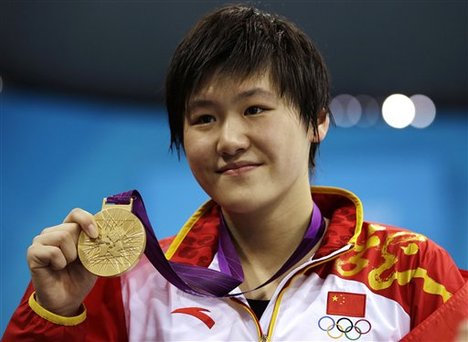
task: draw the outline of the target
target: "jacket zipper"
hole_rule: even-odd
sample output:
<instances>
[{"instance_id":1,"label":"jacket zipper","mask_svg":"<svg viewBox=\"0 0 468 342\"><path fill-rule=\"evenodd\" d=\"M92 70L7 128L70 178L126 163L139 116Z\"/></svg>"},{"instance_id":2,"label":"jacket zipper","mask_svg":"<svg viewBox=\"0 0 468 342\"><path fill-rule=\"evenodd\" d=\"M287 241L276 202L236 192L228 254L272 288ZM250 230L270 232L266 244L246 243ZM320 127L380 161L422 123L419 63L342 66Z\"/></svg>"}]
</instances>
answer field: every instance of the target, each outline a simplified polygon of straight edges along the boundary
<instances>
[{"instance_id":1,"label":"jacket zipper","mask_svg":"<svg viewBox=\"0 0 468 342\"><path fill-rule=\"evenodd\" d=\"M270 341L271 336L272 336L278 315L279 309L281 302L283 296L285 292L290 285L299 274L303 274L316 267L323 264L333 260L352 249L350 248L334 255L331 258L323 260L319 262L306 266L298 271L290 277L279 291L276 297L275 302L269 324L267 334L265 335L266 339L265 341Z\"/></svg>"},{"instance_id":2,"label":"jacket zipper","mask_svg":"<svg viewBox=\"0 0 468 342\"><path fill-rule=\"evenodd\" d=\"M264 335L262 328L256 315L250 307L246 304L240 300L236 298L231 298L231 300L239 304L240 305L249 313L253 320L257 328L258 341L261 342L265 342L269 341L268 337L265 333Z\"/></svg>"},{"instance_id":3,"label":"jacket zipper","mask_svg":"<svg viewBox=\"0 0 468 342\"><path fill-rule=\"evenodd\" d=\"M256 315L250 307L239 299L231 297L230 299L242 306L250 315L256 324L258 337L258 342L267 342L271 341L271 338L277 318L281 301L284 294L286 290L293 281L295 277L306 272L315 267L335 259L348 251L352 248L350 248L335 255L328 259L323 260L319 262L309 265L297 271L290 277L279 291L276 297L272 315L268 326L268 330L266 334L263 331L259 321Z\"/></svg>"}]
</instances>

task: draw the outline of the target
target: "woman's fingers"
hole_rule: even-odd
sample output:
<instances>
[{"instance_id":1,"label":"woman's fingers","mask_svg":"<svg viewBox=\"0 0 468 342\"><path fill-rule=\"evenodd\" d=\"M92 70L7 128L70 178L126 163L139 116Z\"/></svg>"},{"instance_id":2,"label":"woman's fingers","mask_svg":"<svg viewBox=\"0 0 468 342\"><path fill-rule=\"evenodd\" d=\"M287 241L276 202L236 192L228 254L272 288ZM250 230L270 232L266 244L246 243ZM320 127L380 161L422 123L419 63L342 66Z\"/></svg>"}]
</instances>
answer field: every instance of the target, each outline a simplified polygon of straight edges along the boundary
<instances>
[{"instance_id":1,"label":"woman's fingers","mask_svg":"<svg viewBox=\"0 0 468 342\"><path fill-rule=\"evenodd\" d=\"M84 210L79 208L75 208L68 214L63 223L77 223L86 234L91 238L97 238L98 234L97 225L95 221L94 216L88 212Z\"/></svg>"},{"instance_id":2,"label":"woman's fingers","mask_svg":"<svg viewBox=\"0 0 468 342\"><path fill-rule=\"evenodd\" d=\"M80 231L80 226L75 223L66 223L58 226L45 229L39 235L34 238L31 247L35 247L30 251L33 253L39 250L40 251L41 246L46 247L56 247L62 253L67 265L77 259L77 249L76 247ZM36 258L35 260L38 264L44 267L45 259L40 260ZM51 257L57 257L56 253L58 253L48 249ZM42 258L45 256L42 252L41 254Z\"/></svg>"},{"instance_id":3,"label":"woman's fingers","mask_svg":"<svg viewBox=\"0 0 468 342\"><path fill-rule=\"evenodd\" d=\"M53 270L61 270L65 268L68 264L65 256L60 248L56 246L41 245L37 244L32 244L28 249L28 263L31 270L42 268L49 268Z\"/></svg>"}]
</instances>

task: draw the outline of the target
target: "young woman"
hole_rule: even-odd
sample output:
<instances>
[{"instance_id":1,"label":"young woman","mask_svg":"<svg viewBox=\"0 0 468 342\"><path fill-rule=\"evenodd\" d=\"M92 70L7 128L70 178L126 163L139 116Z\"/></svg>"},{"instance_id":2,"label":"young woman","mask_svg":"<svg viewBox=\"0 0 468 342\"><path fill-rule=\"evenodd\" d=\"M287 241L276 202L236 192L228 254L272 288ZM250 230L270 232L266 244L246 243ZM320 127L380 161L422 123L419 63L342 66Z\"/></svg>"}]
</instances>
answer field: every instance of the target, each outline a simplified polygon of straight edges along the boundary
<instances>
[{"instance_id":1,"label":"young woman","mask_svg":"<svg viewBox=\"0 0 468 342\"><path fill-rule=\"evenodd\" d=\"M93 239L99 234L95 217L81 209L74 209L60 225L46 229L34 239L27 253L33 281L6 331L5 340L38 339L165 341L196 340L325 340L330 339L399 340L446 302L464 285L464 279L446 252L423 236L397 228L364 222L361 201L350 192L338 188L310 187L309 180L317 147L327 134L329 123L329 85L326 67L319 53L307 36L289 21L248 6L228 6L220 9L201 19L176 50L168 74L166 88L172 146L184 152L195 178L212 200L194 214L176 237L160 242L175 271L189 265L187 273L198 275L199 282L178 281L154 259L152 244L134 268L116 278L99 278L87 271L77 257L77 243L81 230ZM218 271L216 275L229 273L240 274L238 283L218 291L214 273L206 273L199 269ZM111 198L118 199L133 197L125 194ZM134 209L134 213L144 221L142 214Z\"/></svg>"}]
</instances>

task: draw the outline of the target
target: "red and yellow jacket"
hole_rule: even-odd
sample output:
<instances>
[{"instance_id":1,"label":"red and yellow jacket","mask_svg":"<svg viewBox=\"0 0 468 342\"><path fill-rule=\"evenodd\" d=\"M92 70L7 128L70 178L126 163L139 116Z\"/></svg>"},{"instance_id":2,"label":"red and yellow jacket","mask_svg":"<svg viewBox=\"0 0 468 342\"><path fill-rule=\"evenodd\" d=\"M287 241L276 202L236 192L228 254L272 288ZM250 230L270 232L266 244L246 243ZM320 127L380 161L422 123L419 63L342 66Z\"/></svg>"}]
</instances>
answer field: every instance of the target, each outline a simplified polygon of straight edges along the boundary
<instances>
[{"instance_id":1,"label":"red and yellow jacket","mask_svg":"<svg viewBox=\"0 0 468 342\"><path fill-rule=\"evenodd\" d=\"M47 311L35 302L31 284L9 324L3 337L5 341L30 341L177 341L186 340L220 341L285 340L322 341L331 340L396 341L404 338L409 341L428 340L453 340L459 322L468 316L468 287L463 276L446 251L422 235L398 228L363 221L363 209L360 201L354 194L338 188L312 187L313 199L330 222L320 247L312 258L289 272L282 280L259 321L242 295L232 298L205 298L184 293L165 280L144 256L135 268L117 278L100 278L84 302L86 309L77 317L61 317ZM176 237L160 241L170 260L218 269L216 250L219 221L219 206L209 201L190 218Z\"/></svg>"}]
</instances>

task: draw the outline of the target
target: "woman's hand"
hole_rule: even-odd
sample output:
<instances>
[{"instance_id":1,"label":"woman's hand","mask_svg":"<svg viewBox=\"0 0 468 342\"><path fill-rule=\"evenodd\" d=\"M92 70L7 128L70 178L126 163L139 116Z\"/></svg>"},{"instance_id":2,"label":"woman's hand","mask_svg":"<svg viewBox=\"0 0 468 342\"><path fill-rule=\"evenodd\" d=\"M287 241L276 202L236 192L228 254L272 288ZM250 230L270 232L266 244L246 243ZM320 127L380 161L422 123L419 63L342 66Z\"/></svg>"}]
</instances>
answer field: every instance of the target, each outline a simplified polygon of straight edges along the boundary
<instances>
[{"instance_id":1,"label":"woman's hand","mask_svg":"<svg viewBox=\"0 0 468 342\"><path fill-rule=\"evenodd\" d=\"M89 237L94 238L98 235L97 226L93 215L81 209L74 209L68 215L62 224L44 230L33 239L32 245L28 248L27 259L31 274L32 280L36 293L36 301L44 308L56 314L63 316L74 316L79 314L81 304L96 282L97 277L86 270L78 259L77 246L79 234L83 230Z\"/></svg>"}]
</instances>

